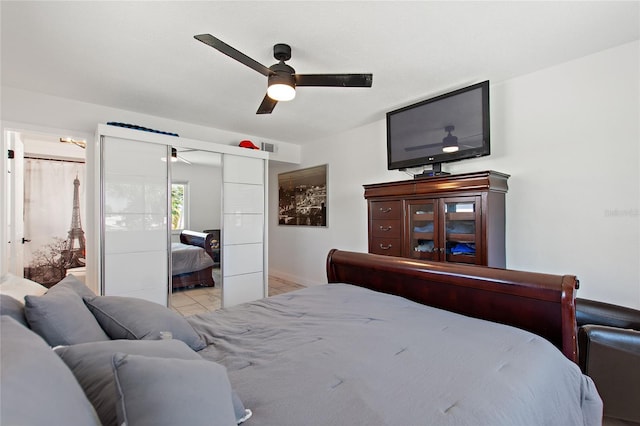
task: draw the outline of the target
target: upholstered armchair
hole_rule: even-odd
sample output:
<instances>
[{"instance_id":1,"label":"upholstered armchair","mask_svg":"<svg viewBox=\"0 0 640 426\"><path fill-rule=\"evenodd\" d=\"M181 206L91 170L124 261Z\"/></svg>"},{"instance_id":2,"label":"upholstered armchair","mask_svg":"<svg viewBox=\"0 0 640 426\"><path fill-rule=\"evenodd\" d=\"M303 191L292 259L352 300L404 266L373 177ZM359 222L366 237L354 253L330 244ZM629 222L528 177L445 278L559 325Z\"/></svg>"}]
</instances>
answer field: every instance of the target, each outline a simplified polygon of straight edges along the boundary
<instances>
[{"instance_id":1,"label":"upholstered armchair","mask_svg":"<svg viewBox=\"0 0 640 426\"><path fill-rule=\"evenodd\" d=\"M640 311L612 304L577 298L576 303L576 314L578 326L579 364L584 373L592 378L603 400L605 416L640 423Z\"/></svg>"}]
</instances>

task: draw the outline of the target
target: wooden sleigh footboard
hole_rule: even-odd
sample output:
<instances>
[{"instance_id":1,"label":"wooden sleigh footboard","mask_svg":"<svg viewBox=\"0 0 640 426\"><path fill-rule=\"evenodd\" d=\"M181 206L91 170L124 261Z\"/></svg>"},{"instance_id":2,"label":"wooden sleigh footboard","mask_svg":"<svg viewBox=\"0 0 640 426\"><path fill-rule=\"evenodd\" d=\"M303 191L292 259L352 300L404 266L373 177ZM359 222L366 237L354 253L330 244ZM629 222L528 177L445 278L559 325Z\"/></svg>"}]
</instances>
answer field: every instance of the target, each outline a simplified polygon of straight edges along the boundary
<instances>
[{"instance_id":1,"label":"wooden sleigh footboard","mask_svg":"<svg viewBox=\"0 0 640 426\"><path fill-rule=\"evenodd\" d=\"M213 278L213 267L208 267L201 270L172 276L172 288L173 290L198 286L209 287L215 287L215 282Z\"/></svg>"},{"instance_id":2,"label":"wooden sleigh footboard","mask_svg":"<svg viewBox=\"0 0 640 426\"><path fill-rule=\"evenodd\" d=\"M202 248L211 258L215 264L219 262L219 230L211 230L216 232L203 233L187 230L183 230L180 235L180 243L190 245ZM214 287L215 283L213 276L213 267L209 266L199 270L172 275L172 290L194 287L195 286Z\"/></svg>"},{"instance_id":3,"label":"wooden sleigh footboard","mask_svg":"<svg viewBox=\"0 0 640 426\"><path fill-rule=\"evenodd\" d=\"M395 257L345 251L332 249L327 256L327 275L329 283L346 283L404 297L423 304L474 317L514 326L537 334L548 340L561 350L567 358L577 363L577 351L575 305L575 291L578 287L578 280L572 275L554 275L440 262L431 262Z\"/></svg>"}]
</instances>

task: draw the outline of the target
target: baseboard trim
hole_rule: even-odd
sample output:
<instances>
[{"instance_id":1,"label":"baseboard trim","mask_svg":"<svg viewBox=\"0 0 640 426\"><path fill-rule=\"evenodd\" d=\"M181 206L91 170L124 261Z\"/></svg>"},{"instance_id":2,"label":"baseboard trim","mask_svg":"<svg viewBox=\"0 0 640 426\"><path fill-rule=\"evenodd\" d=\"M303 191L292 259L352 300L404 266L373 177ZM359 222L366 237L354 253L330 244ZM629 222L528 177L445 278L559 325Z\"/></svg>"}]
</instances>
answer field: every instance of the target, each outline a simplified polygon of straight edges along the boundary
<instances>
[{"instance_id":1,"label":"baseboard trim","mask_svg":"<svg viewBox=\"0 0 640 426\"><path fill-rule=\"evenodd\" d=\"M269 271L269 276L278 279L295 283L308 287L325 284L327 283L310 281L298 276L281 271L270 268Z\"/></svg>"}]
</instances>

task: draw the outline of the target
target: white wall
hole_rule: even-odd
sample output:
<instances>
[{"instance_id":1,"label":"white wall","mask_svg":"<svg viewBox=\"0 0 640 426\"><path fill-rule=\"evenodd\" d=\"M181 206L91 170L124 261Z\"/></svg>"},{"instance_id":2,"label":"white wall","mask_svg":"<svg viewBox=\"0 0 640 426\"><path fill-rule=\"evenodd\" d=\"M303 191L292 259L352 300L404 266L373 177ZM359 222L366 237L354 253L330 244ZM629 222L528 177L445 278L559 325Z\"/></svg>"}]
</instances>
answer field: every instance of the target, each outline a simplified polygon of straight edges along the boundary
<instances>
[{"instance_id":1,"label":"white wall","mask_svg":"<svg viewBox=\"0 0 640 426\"><path fill-rule=\"evenodd\" d=\"M383 120L303 147L302 165L298 166L277 164L270 164L269 210L273 213L269 217L270 273L307 285L312 285L326 282L325 261L329 249L334 248L363 252L367 252L367 211L362 184L398 180L410 177L403 173L386 171L386 146L384 141L385 127ZM327 178L327 227L297 227L278 224L278 182L277 175L283 172L328 163Z\"/></svg>"},{"instance_id":2,"label":"white wall","mask_svg":"<svg viewBox=\"0 0 640 426\"><path fill-rule=\"evenodd\" d=\"M561 274L576 274L581 281L578 296L640 308L640 133L639 42L634 42L491 86L492 156L445 165L447 171L458 173L493 169L510 174L507 202L507 268ZM303 147L301 168L328 163L328 228L303 228L279 226L275 213L270 217L270 272L308 285L326 282L324 266L327 252L332 248L367 252L367 216L362 184L409 179L405 173L386 170L385 120L381 117L380 121ZM277 213L277 174L298 168L290 165L273 165L270 171L270 210Z\"/></svg>"}]
</instances>

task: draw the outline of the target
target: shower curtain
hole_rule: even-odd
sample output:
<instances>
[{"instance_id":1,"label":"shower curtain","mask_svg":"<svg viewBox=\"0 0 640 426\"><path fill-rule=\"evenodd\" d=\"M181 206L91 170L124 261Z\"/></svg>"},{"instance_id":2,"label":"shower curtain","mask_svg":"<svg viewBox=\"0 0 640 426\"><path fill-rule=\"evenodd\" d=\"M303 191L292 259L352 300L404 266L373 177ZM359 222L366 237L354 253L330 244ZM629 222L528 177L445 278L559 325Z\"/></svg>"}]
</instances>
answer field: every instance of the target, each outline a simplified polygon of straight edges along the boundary
<instances>
[{"instance_id":1,"label":"shower curtain","mask_svg":"<svg viewBox=\"0 0 640 426\"><path fill-rule=\"evenodd\" d=\"M79 162L45 159L25 158L24 185L24 238L29 241L24 244L24 267L25 277L49 287L61 280L69 271L75 269L82 275L82 269L84 265L84 233L82 229L82 220L84 216L85 184L85 163ZM78 200L74 200L77 185Z\"/></svg>"}]
</instances>

